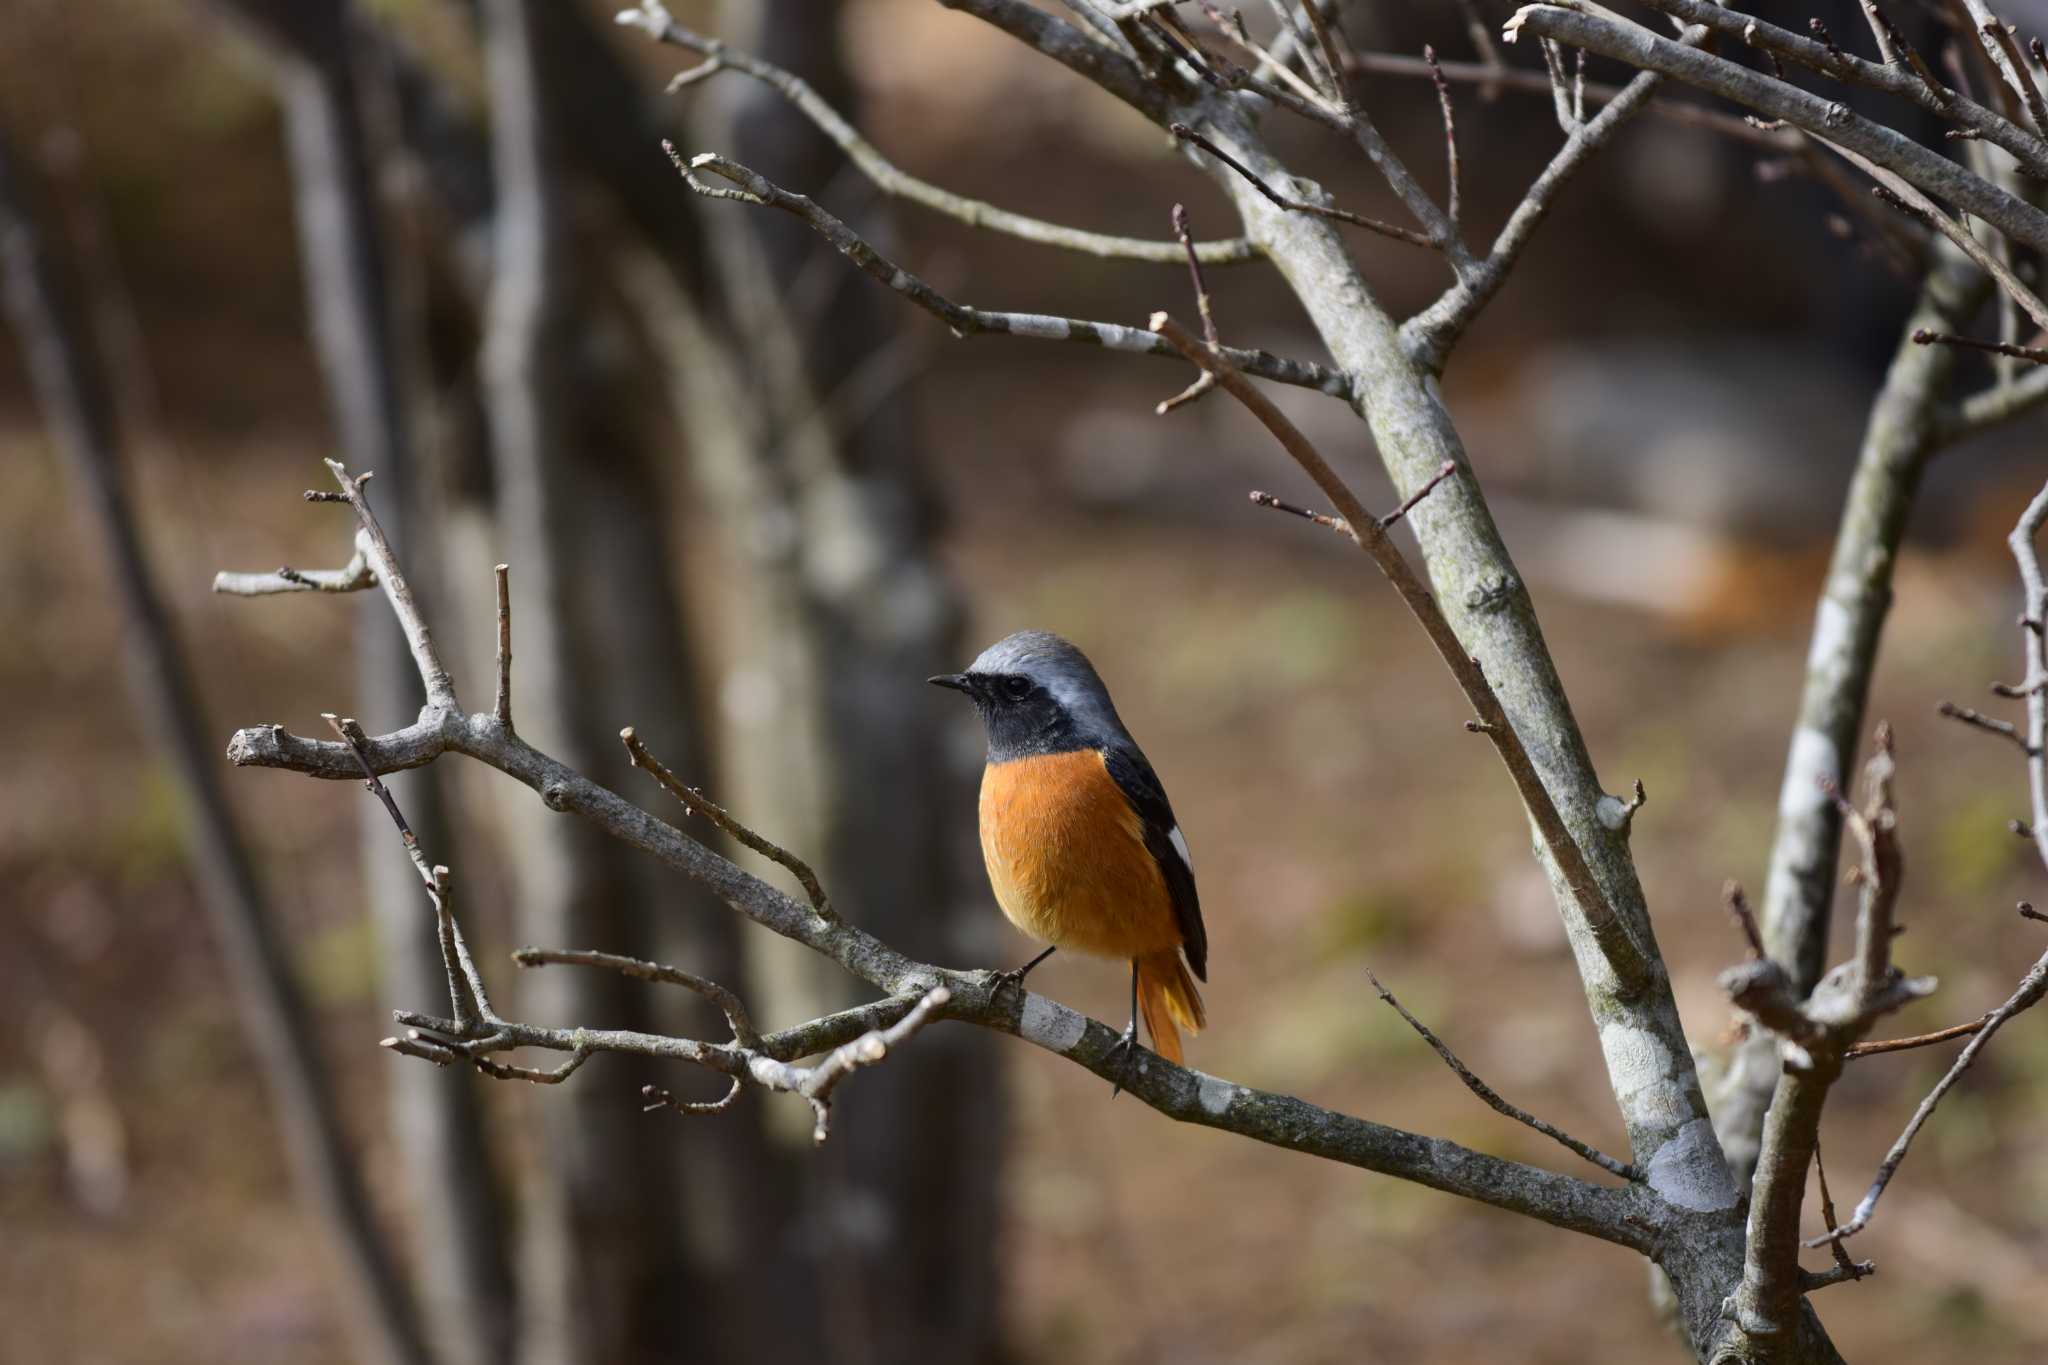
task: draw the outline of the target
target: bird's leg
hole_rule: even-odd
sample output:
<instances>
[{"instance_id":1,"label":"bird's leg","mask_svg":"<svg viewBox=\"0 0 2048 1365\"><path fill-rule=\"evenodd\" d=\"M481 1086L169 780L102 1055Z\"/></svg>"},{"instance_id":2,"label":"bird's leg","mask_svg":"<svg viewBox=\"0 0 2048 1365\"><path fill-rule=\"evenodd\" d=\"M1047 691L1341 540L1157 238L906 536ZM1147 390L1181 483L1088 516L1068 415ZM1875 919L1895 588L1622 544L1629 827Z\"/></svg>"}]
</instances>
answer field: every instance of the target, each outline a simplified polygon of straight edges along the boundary
<instances>
[{"instance_id":1,"label":"bird's leg","mask_svg":"<svg viewBox=\"0 0 2048 1365\"><path fill-rule=\"evenodd\" d=\"M993 974L992 998L999 995L1005 990L1011 988L1021 989L1027 975L1037 966L1057 951L1057 944L1046 948L1021 967L1008 971L997 972Z\"/></svg>"},{"instance_id":2,"label":"bird's leg","mask_svg":"<svg viewBox=\"0 0 2048 1365\"><path fill-rule=\"evenodd\" d=\"M1136 1050L1136 1037L1138 1017L1138 967L1135 958L1132 962L1129 1023L1111 1052L1119 1057L1112 1092L1112 1100L1120 1093L1127 1078L1133 1054Z\"/></svg>"}]
</instances>

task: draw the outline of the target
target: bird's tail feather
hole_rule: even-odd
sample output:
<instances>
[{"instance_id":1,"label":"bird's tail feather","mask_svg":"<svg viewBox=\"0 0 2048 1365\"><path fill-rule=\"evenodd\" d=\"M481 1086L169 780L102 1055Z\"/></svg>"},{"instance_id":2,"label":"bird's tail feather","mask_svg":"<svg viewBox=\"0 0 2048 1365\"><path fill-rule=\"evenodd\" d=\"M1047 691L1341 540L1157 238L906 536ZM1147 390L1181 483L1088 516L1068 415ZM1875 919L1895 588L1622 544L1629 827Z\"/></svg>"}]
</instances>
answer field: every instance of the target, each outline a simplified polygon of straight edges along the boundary
<instances>
[{"instance_id":1,"label":"bird's tail feather","mask_svg":"<svg viewBox=\"0 0 2048 1365\"><path fill-rule=\"evenodd\" d=\"M1157 1054L1178 1065L1184 1058L1180 1035L1183 1029L1190 1034L1198 1033L1207 1021L1202 1000L1178 950L1142 956L1136 960L1139 1006Z\"/></svg>"}]
</instances>

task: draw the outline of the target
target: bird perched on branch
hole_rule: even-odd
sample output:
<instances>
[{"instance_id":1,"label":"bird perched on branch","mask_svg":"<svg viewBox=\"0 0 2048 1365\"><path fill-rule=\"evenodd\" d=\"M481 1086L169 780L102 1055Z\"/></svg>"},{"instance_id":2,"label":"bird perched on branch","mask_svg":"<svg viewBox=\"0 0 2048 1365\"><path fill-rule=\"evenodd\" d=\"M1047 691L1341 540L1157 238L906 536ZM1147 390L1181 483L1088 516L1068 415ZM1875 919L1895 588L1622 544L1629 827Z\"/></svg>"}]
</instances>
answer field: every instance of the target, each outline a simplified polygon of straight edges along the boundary
<instances>
[{"instance_id":1,"label":"bird perched on branch","mask_svg":"<svg viewBox=\"0 0 2048 1365\"><path fill-rule=\"evenodd\" d=\"M1079 648L1049 632L1025 630L991 645L964 673L935 676L928 682L963 692L974 701L987 730L988 753L979 802L980 838L993 891L1006 917L1024 933L1051 946L1003 979L1016 984L1061 946L1132 962L1131 1018L1120 1042L1122 1076L1129 1063L1141 1011L1157 1053L1178 1065L1183 1059L1180 1032L1199 1032L1206 1015L1193 978L1206 979L1206 939L1188 846L1153 768L1121 722L1102 679Z\"/></svg>"}]
</instances>

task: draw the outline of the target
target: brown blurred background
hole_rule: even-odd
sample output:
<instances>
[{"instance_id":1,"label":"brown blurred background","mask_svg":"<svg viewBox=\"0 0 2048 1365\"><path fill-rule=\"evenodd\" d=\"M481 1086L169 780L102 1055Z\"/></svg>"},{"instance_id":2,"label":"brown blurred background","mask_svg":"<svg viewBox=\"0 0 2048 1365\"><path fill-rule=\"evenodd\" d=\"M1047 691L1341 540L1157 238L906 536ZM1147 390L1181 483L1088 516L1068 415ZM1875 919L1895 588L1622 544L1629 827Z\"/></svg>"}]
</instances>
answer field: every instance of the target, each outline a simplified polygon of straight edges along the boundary
<instances>
[{"instance_id":1,"label":"brown blurred background","mask_svg":"<svg viewBox=\"0 0 2048 1365\"><path fill-rule=\"evenodd\" d=\"M300 501L327 457L388 449L374 482L470 706L490 689L490 565L512 563L521 732L660 811L610 738L624 724L766 834L814 858L841 909L911 952L965 966L1022 960L982 884L971 831L978 735L923 679L1025 625L1059 630L1090 651L1168 786L1201 868L1214 965L1199 1068L1531 1161L1560 1155L1478 1105L1364 985L1369 963L1496 1088L1599 1146L1622 1142L1569 955L1512 795L1393 596L1331 537L1247 506L1247 487L1306 493L1245 415L1217 400L1153 417L1188 376L1164 361L1004 337L958 342L787 222L690 198L655 143L726 152L819 199L962 302L1130 322L1190 304L1185 272L1023 246L880 199L773 96L729 74L665 101L661 82L693 59L615 28L603 3L533 7L522 34L492 4L13 0L0 11L0 117L108 361L128 493L215 742L257 721L313 732L324 709L391 729L416 707L381 599L214 597L216 568L333 567L347 557L344 513ZM305 996L373 1216L434 1360L630 1360L1561 1361L1675 1359L1633 1255L1402 1184L1167 1122L1045 1054L948 1025L847 1086L831 1144L815 1152L794 1101L751 1093L724 1117L640 1115L638 1086L709 1083L616 1057L546 1090L442 1073L378 1050L392 1008L439 1009L425 902L389 826L359 788L219 765L271 919ZM1723 878L1761 882L1810 614L1860 427L1910 295L1811 183L1757 180L1749 151L1645 117L1578 182L1446 376L1447 398L1525 572L1607 787L1648 786L1634 847L1695 1046L1725 1043ZM187 853L192 800L125 677L116 575L41 420L12 340L0 356L0 1360L343 1362L372 1349L330 1241L295 1185L258 1056ZM2023 805L2011 753L1933 718L2012 670L2013 580L2002 539L2042 467L2039 418L1939 458L1916 516L1870 712L1899 730L1909 969L1943 979L1900 1032L1976 1017L2033 957L2009 910L2040 878L2004 825ZM975 22L918 0L758 0L677 12L804 73L902 167L1009 208L1108 231L1163 237L1176 200L1210 237L1233 229L1222 197L1136 116ZM503 950L532 941L643 952L744 984L763 1023L788 1024L860 998L835 970L771 941L675 877L570 829L497 774L454 759L391 781L435 859L452 865L501 1001L538 1022L715 1028L639 983L515 976ZM2036 1362L2048 1353L2047 1026L2028 1016L2000 1038L1932 1123L1863 1245L1882 1275L1816 1302L1850 1360ZM303 218L326 112L354 110L382 255L374 270L396 426L360 425ZM1469 220L1493 228L1559 139L1545 100L1457 91ZM1927 1050L1858 1064L1838 1090L1823 1137L1837 1195L1857 1189L1948 1055ZM513 317L488 291L492 223L525 221L550 278L535 371L492 351ZM1211 273L1227 341L1320 356L1286 293L1256 264ZM1469 55L1445 5L1353 6L1360 48ZM1384 500L1365 429L1334 400L1289 390L1274 397ZM1436 167L1435 104L1425 84L1380 78L1369 105L1417 167ZM1353 246L1386 301L1411 312L1448 282L1432 257L1365 236ZM1386 192L1343 148L1289 128L1281 147L1353 208L1378 212ZM1033 986L1120 1023L1120 974L1062 955ZM525 79L539 135L491 123ZM547 401L519 428L517 374Z\"/></svg>"}]
</instances>

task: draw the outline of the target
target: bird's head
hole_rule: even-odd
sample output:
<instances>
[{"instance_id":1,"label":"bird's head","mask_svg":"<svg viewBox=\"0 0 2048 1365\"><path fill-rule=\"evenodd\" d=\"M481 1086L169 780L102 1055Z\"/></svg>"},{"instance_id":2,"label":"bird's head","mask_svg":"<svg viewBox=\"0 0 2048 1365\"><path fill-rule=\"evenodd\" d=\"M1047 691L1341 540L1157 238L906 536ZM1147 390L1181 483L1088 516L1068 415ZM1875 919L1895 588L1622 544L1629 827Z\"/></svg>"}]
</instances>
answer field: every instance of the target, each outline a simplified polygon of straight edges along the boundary
<instances>
[{"instance_id":1,"label":"bird's head","mask_svg":"<svg viewBox=\"0 0 2048 1365\"><path fill-rule=\"evenodd\" d=\"M986 649L963 673L937 675L928 682L965 693L975 703L988 731L990 761L1095 747L1126 736L1104 684L1085 655L1067 640L1043 630L1014 633Z\"/></svg>"}]
</instances>

